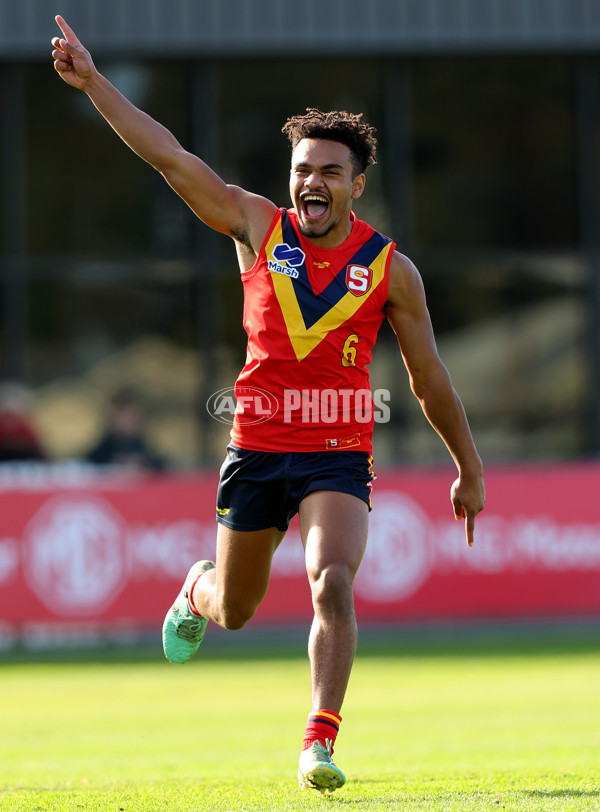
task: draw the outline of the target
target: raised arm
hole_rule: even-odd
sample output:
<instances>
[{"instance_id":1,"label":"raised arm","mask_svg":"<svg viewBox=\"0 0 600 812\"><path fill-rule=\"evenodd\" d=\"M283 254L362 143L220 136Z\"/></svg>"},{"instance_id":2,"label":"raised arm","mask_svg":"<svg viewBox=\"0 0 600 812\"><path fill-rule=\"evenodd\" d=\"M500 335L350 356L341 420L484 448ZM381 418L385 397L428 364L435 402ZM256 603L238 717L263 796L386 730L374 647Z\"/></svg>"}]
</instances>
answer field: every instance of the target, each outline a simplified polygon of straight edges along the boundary
<instances>
[{"instance_id":1,"label":"raised arm","mask_svg":"<svg viewBox=\"0 0 600 812\"><path fill-rule=\"evenodd\" d=\"M185 150L177 140L166 128L129 102L95 67L91 56L62 16L57 16L56 21L64 37L52 39L54 68L67 84L85 92L98 110L124 142L138 155L153 166L185 201L199 218L212 228L231 237L255 251L260 247L276 209L272 202L234 186L228 185L199 158Z\"/></svg>"},{"instance_id":2,"label":"raised arm","mask_svg":"<svg viewBox=\"0 0 600 812\"><path fill-rule=\"evenodd\" d=\"M445 443L457 467L459 474L451 489L451 499L456 519L464 518L467 543L473 545L475 517L484 507L485 497L482 463L474 443L462 403L452 384L449 374L438 354L421 278L413 263L397 252L392 261L390 284L386 314L396 335L409 376L412 391L417 398L426 417Z\"/></svg>"}]
</instances>

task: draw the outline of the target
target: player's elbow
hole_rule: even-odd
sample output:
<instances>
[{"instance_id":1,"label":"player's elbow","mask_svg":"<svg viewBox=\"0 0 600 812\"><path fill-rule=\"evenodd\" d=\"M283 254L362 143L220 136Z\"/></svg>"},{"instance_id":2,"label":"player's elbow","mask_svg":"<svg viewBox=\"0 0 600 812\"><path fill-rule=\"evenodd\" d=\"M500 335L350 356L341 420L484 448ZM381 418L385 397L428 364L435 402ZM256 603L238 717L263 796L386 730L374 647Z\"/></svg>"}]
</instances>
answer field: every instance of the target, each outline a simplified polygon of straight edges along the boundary
<instances>
[{"instance_id":1,"label":"player's elbow","mask_svg":"<svg viewBox=\"0 0 600 812\"><path fill-rule=\"evenodd\" d=\"M422 403L426 402L429 390L430 392L429 379L425 376L421 376L411 375L410 380L410 387L413 394L421 404Z\"/></svg>"},{"instance_id":2,"label":"player's elbow","mask_svg":"<svg viewBox=\"0 0 600 812\"><path fill-rule=\"evenodd\" d=\"M411 371L410 376L410 384L411 390L416 398L423 404L433 397L444 396L453 389L448 372L443 363L440 360L437 364L420 369Z\"/></svg>"}]
</instances>

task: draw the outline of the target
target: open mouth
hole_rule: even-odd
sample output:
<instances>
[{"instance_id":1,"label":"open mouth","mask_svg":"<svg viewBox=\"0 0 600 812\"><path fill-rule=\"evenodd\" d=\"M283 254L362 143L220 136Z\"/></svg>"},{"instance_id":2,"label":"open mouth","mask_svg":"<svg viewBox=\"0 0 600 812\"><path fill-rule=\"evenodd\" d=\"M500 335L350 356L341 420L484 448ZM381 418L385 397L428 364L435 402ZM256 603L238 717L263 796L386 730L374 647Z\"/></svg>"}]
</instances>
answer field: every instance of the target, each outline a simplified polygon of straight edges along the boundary
<instances>
[{"instance_id":1,"label":"open mouth","mask_svg":"<svg viewBox=\"0 0 600 812\"><path fill-rule=\"evenodd\" d=\"M304 215L306 220L314 222L322 220L326 215L329 209L329 201L325 196L313 194L309 194L304 196L301 200Z\"/></svg>"}]
</instances>

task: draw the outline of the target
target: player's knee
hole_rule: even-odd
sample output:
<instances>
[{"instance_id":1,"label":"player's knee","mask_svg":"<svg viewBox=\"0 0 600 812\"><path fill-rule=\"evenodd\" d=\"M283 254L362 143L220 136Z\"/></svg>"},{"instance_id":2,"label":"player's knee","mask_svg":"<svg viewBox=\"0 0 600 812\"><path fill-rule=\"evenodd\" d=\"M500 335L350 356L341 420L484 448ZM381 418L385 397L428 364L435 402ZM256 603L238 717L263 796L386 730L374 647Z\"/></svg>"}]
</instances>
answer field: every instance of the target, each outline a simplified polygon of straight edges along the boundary
<instances>
[{"instance_id":1,"label":"player's knee","mask_svg":"<svg viewBox=\"0 0 600 812\"><path fill-rule=\"evenodd\" d=\"M226 603L222 608L220 613L221 619L221 624L225 629L233 631L243 628L250 619L254 616L257 607L243 602Z\"/></svg>"},{"instance_id":2,"label":"player's knee","mask_svg":"<svg viewBox=\"0 0 600 812\"><path fill-rule=\"evenodd\" d=\"M316 607L345 610L349 602L352 602L352 586L354 573L346 564L333 564L313 573L309 573L311 584L313 602Z\"/></svg>"}]
</instances>

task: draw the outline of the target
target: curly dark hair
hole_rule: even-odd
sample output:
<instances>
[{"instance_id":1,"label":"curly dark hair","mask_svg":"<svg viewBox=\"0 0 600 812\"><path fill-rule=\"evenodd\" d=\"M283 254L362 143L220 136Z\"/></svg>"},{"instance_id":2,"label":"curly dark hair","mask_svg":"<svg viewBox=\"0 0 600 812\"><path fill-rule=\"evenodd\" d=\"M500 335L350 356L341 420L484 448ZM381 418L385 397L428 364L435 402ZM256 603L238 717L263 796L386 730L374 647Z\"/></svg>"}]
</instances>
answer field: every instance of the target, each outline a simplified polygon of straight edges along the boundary
<instances>
[{"instance_id":1,"label":"curly dark hair","mask_svg":"<svg viewBox=\"0 0 600 812\"><path fill-rule=\"evenodd\" d=\"M309 138L330 140L342 143L350 149L356 174L364 172L371 165L376 163L376 155L377 141L375 137L376 128L362 121L362 114L354 114L343 111L322 112L317 107L308 108L305 114L288 118L282 130L289 140L293 150L302 139Z\"/></svg>"}]
</instances>

